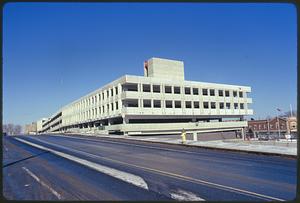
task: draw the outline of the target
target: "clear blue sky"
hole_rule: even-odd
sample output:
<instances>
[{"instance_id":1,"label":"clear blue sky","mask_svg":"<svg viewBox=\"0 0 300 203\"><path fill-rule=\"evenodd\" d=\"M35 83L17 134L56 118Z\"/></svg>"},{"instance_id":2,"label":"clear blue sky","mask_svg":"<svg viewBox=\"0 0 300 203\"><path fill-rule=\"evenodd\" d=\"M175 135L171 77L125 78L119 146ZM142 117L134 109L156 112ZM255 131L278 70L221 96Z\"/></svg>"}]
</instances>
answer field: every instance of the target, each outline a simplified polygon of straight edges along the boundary
<instances>
[{"instance_id":1,"label":"clear blue sky","mask_svg":"<svg viewBox=\"0 0 300 203\"><path fill-rule=\"evenodd\" d=\"M186 80L243 85L251 86L253 102L251 106L255 113L254 118L263 118L269 115L276 115L276 108L279 107L285 111L289 111L289 103L296 109L296 75L297 71L296 40L297 31L295 6L291 4L218 4L186 3L10 3L5 5L3 16L3 113L4 123L10 122L22 125L53 114L61 107L78 98L125 74L143 75L143 61L153 57L158 57L183 60L185 64L185 76Z\"/></svg>"}]
</instances>

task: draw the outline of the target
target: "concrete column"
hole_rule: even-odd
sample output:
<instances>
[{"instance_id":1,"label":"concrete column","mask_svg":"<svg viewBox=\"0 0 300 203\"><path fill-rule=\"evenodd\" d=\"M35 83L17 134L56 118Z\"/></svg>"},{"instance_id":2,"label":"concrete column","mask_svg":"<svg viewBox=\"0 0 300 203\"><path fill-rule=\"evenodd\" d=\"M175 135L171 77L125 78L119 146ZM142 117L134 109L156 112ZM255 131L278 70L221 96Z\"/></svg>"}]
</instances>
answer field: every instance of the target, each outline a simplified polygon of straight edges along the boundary
<instances>
[{"instance_id":1,"label":"concrete column","mask_svg":"<svg viewBox=\"0 0 300 203\"><path fill-rule=\"evenodd\" d=\"M245 140L244 128L241 128L242 139Z\"/></svg>"},{"instance_id":2,"label":"concrete column","mask_svg":"<svg viewBox=\"0 0 300 203\"><path fill-rule=\"evenodd\" d=\"M197 136L197 132L193 132L193 141L198 141Z\"/></svg>"}]
</instances>

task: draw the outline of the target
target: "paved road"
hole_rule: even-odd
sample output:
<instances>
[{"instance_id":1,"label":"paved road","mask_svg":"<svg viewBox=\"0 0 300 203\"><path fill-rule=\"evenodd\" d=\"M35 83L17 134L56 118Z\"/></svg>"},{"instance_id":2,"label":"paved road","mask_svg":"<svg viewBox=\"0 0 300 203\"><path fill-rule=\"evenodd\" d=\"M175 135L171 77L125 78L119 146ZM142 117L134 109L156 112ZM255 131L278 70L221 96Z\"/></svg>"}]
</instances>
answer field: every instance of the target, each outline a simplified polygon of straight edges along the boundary
<instances>
[{"instance_id":1,"label":"paved road","mask_svg":"<svg viewBox=\"0 0 300 203\"><path fill-rule=\"evenodd\" d=\"M4 167L3 171L4 179L4 195L10 199L63 199L74 200L78 199L95 200L213 200L252 200L265 201L294 199L296 194L296 159L214 150L135 141L131 140L120 140L104 138L73 136L17 136L22 139L46 148L41 150L14 139L12 137L4 139ZM101 168L105 167L117 173L111 175L106 172L100 172L54 154L55 152L63 153L81 160L85 160L96 165ZM122 180L120 173L132 174L137 182L142 181L145 186L130 183L131 175ZM28 159L14 163L16 160Z\"/></svg>"}]
</instances>

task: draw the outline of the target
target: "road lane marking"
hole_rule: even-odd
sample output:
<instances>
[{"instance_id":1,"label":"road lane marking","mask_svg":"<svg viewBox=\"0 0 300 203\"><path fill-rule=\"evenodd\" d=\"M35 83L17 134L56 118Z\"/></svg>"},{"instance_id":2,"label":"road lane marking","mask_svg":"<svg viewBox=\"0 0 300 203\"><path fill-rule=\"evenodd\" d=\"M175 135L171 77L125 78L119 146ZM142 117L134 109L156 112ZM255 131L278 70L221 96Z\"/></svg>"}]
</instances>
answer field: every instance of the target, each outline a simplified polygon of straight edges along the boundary
<instances>
[{"instance_id":1,"label":"road lane marking","mask_svg":"<svg viewBox=\"0 0 300 203\"><path fill-rule=\"evenodd\" d=\"M170 193L171 198L176 199L174 200L185 201L205 201L205 199L201 198L195 194L191 192L182 190L183 189L180 189L176 191Z\"/></svg>"},{"instance_id":2,"label":"road lane marking","mask_svg":"<svg viewBox=\"0 0 300 203\"><path fill-rule=\"evenodd\" d=\"M39 183L46 188L54 195L60 200L62 199L61 195L59 193L49 186L44 182L28 169L26 167L22 167L23 171L24 170L33 178ZM29 186L29 184L26 184L25 187Z\"/></svg>"},{"instance_id":3,"label":"road lane marking","mask_svg":"<svg viewBox=\"0 0 300 203\"><path fill-rule=\"evenodd\" d=\"M148 186L146 182L139 176L129 173L115 169L105 166L92 162L73 156L65 153L50 149L51 148L44 147L40 145L35 144L19 138L14 138L19 141L35 147L44 150L52 152L52 153L62 157L80 164L88 167L105 174L121 180L134 185L142 188L148 190Z\"/></svg>"},{"instance_id":4,"label":"road lane marking","mask_svg":"<svg viewBox=\"0 0 300 203\"><path fill-rule=\"evenodd\" d=\"M98 158L125 165L141 169L155 173L156 173L170 177L194 183L204 185L215 188L218 188L226 191L233 192L258 198L260 198L266 200L285 201L285 200L278 198L253 192L224 185L211 182L203 180L177 174L160 170L137 165L128 163L121 161L108 158L93 154L83 151L69 148L55 144L44 141L37 138L34 138L34 139L43 143L58 147L71 151L86 155L87 156L93 158ZM28 142L28 143L33 144L33 143Z\"/></svg>"}]
</instances>

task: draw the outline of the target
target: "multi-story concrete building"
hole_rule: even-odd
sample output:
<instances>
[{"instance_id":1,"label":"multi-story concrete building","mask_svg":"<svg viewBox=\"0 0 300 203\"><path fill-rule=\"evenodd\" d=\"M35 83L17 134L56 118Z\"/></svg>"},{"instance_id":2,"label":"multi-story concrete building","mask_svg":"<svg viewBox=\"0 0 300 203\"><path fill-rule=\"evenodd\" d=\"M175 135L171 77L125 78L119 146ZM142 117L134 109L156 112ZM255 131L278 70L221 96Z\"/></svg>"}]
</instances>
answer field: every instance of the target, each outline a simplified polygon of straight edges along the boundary
<instances>
[{"instance_id":1,"label":"multi-story concrete building","mask_svg":"<svg viewBox=\"0 0 300 203\"><path fill-rule=\"evenodd\" d=\"M36 122L37 126L37 130L36 128L37 133L41 133L43 130L43 124L50 119L46 118L43 118L41 119Z\"/></svg>"},{"instance_id":2,"label":"multi-story concrete building","mask_svg":"<svg viewBox=\"0 0 300 203\"><path fill-rule=\"evenodd\" d=\"M182 61L171 60L156 58L152 58L144 63L144 76L138 76L126 75L80 98L65 106L51 116L49 120L43 123L42 132L89 132L110 133L133 134L155 134L178 133L184 129L189 132L228 131L235 131L242 130L247 126L247 122L242 117L253 114L253 110L249 106L253 100L247 96L251 91L251 87L243 86L211 83L191 81L186 81L184 77L184 65Z\"/></svg>"}]
</instances>

